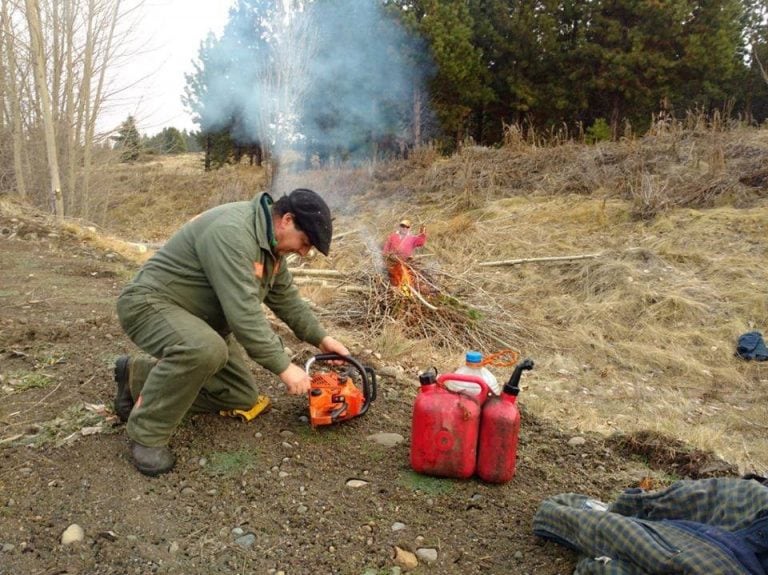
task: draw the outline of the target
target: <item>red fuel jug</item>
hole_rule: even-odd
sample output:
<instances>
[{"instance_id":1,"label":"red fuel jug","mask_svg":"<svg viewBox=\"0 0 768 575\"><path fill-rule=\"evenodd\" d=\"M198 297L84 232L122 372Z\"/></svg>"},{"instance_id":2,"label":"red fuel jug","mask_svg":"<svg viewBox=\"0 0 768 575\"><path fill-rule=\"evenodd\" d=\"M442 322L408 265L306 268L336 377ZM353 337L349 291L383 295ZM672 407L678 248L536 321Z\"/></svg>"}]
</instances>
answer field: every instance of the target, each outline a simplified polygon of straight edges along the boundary
<instances>
[{"instance_id":1,"label":"red fuel jug","mask_svg":"<svg viewBox=\"0 0 768 575\"><path fill-rule=\"evenodd\" d=\"M476 466L478 439L481 409L490 391L489 387L481 377L452 373L435 377L435 373L429 372L420 376L421 387L414 403L412 422L412 431L410 461L414 471L428 475L457 478L467 478L473 475ZM481 386L481 394L472 395L447 389L443 383L448 380L470 382Z\"/></svg>"},{"instance_id":2,"label":"red fuel jug","mask_svg":"<svg viewBox=\"0 0 768 575\"><path fill-rule=\"evenodd\" d=\"M517 404L517 396L519 392L519 383L522 371L534 369L534 361L527 359L517 365L509 381L504 387L500 396L491 397L483 408L480 423L478 455L476 473L484 481L492 483L503 483L508 481L515 475L516 458L520 424L520 416Z\"/></svg>"}]
</instances>

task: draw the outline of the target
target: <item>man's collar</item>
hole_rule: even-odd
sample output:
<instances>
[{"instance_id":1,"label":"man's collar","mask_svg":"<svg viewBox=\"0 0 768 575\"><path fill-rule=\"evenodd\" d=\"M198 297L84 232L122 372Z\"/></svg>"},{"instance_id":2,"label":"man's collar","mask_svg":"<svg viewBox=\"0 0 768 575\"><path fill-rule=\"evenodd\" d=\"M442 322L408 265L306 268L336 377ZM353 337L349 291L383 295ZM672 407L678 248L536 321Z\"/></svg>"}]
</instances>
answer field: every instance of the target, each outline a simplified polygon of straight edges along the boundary
<instances>
[{"instance_id":1,"label":"man's collar","mask_svg":"<svg viewBox=\"0 0 768 575\"><path fill-rule=\"evenodd\" d=\"M262 225L256 225L256 231L257 239L261 248L270 251L276 258L275 248L277 244L275 236L274 223L272 215L272 210L273 200L269 193L263 192L255 197L253 201L254 205L254 217L262 222Z\"/></svg>"}]
</instances>

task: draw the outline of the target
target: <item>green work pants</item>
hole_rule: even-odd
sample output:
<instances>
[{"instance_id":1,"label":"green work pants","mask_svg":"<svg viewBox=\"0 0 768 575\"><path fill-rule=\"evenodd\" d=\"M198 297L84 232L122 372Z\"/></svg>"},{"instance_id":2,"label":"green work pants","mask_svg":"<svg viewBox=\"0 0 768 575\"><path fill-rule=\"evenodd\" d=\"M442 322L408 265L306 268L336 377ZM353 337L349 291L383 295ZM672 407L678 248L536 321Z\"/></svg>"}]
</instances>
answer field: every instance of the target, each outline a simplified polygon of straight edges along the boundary
<instances>
[{"instance_id":1,"label":"green work pants","mask_svg":"<svg viewBox=\"0 0 768 575\"><path fill-rule=\"evenodd\" d=\"M173 432L187 413L212 412L234 409L249 409L257 402L258 392L241 347L236 342L232 335L222 336L203 320L146 288L132 287L123 292L117 302L118 317L125 332L142 350L159 360L150 370L127 422L127 435L138 443L151 447L167 445Z\"/></svg>"}]
</instances>

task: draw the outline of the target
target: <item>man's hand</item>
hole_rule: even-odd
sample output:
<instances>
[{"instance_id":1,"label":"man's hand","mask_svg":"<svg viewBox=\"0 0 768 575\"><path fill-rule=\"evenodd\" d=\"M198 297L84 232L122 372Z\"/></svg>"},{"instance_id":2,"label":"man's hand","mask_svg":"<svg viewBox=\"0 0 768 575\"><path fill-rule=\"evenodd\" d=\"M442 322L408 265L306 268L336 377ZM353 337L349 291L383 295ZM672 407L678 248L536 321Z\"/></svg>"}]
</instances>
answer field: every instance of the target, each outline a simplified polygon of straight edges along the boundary
<instances>
[{"instance_id":1,"label":"man's hand","mask_svg":"<svg viewBox=\"0 0 768 575\"><path fill-rule=\"evenodd\" d=\"M310 386L310 378L305 370L294 364L290 364L284 371L279 374L280 378L285 385L289 394L296 395L305 394L309 392Z\"/></svg>"},{"instance_id":2,"label":"man's hand","mask_svg":"<svg viewBox=\"0 0 768 575\"><path fill-rule=\"evenodd\" d=\"M340 355L349 356L350 354L349 350L341 343L337 340L329 336L325 336L318 346L321 351L325 353L335 353Z\"/></svg>"}]
</instances>

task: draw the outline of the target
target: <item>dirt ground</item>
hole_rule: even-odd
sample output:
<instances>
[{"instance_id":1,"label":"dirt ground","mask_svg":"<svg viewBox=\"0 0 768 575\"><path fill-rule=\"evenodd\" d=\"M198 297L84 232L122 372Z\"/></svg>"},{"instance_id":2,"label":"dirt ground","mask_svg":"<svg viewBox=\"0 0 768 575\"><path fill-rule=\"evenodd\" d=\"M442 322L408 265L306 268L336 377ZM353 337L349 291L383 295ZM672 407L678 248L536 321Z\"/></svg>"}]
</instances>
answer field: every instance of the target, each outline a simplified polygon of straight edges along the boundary
<instances>
[{"instance_id":1,"label":"dirt ground","mask_svg":"<svg viewBox=\"0 0 768 575\"><path fill-rule=\"evenodd\" d=\"M286 396L279 381L253 364L255 376L273 401L273 409L249 424L213 415L188 418L171 442L179 461L173 473L150 479L133 470L124 429L111 412L114 359L136 350L118 325L114 305L119 291L137 267L115 253L97 249L77 235L48 225L43 219L0 218L0 526L0 574L111 574L180 573L388 574L402 571L394 557L396 547L412 552L435 549L435 560L420 559L414 573L469 574L510 573L548 575L571 573L577 556L561 547L538 540L531 532L531 520L542 499L557 493L574 491L607 500L644 479L658 485L670 480L672 469L649 469L639 459L625 456L602 437L584 435L585 442L571 441L575 434L528 414L522 401L523 420L516 477L506 485L428 478L413 473L409 467L410 416L418 382L381 375L387 368L359 347L360 359L380 372L378 398L366 416L314 432L306 422L307 398ZM371 441L368 436L382 432L401 434L405 440L390 448ZM61 535L73 523L85 530L83 542L63 546ZM313 352L285 334L286 344L304 359ZM350 479L363 480L358 488L348 485Z\"/></svg>"}]
</instances>

